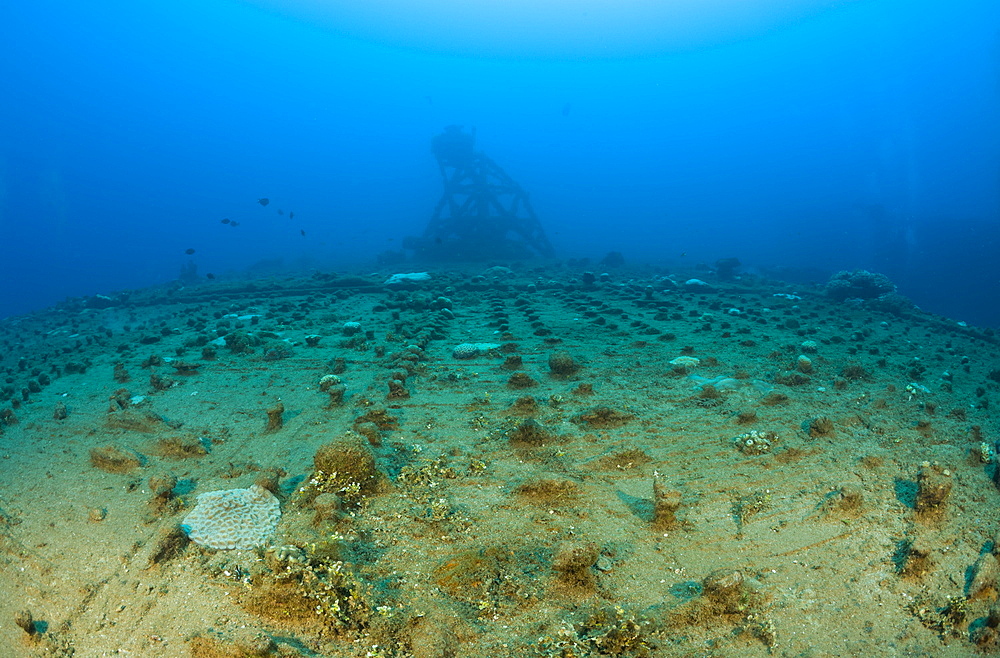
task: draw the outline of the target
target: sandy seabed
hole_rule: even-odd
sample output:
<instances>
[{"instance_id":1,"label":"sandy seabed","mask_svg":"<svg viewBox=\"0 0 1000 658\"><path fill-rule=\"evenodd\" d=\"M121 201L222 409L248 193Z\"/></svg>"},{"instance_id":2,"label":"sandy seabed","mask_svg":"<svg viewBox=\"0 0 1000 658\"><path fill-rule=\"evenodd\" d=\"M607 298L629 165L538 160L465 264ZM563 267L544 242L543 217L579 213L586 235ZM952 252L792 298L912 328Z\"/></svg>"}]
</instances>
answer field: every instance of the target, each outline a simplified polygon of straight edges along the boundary
<instances>
[{"instance_id":1,"label":"sandy seabed","mask_svg":"<svg viewBox=\"0 0 1000 658\"><path fill-rule=\"evenodd\" d=\"M383 277L326 274L153 289L65 302L50 310L0 321L3 377L0 412L0 643L2 656L491 656L960 656L1000 654L997 562L1000 498L994 479L1000 383L1000 339L993 333L903 307L832 301L821 288L757 279L718 281L695 287L642 270L613 272L594 281L568 269L454 271L431 272L431 281L390 288ZM180 525L201 493L258 485L274 491L283 512L275 535L256 550L214 550L190 542ZM472 357L454 351L462 343L486 344Z\"/></svg>"}]
</instances>

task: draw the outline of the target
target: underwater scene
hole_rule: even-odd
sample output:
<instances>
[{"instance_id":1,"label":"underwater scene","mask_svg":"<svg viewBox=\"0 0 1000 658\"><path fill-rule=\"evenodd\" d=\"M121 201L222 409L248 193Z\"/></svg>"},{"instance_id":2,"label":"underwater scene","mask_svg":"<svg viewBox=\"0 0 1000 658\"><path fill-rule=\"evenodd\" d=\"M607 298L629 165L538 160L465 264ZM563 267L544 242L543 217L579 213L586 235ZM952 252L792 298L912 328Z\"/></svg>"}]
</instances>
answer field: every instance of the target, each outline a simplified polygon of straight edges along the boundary
<instances>
[{"instance_id":1,"label":"underwater scene","mask_svg":"<svg viewBox=\"0 0 1000 658\"><path fill-rule=\"evenodd\" d=\"M97 3L44 0L5 7L0 50L0 229L0 657L355 658L966 657L1000 656L1000 3L869 0L474 1L113 0Z\"/></svg>"}]
</instances>

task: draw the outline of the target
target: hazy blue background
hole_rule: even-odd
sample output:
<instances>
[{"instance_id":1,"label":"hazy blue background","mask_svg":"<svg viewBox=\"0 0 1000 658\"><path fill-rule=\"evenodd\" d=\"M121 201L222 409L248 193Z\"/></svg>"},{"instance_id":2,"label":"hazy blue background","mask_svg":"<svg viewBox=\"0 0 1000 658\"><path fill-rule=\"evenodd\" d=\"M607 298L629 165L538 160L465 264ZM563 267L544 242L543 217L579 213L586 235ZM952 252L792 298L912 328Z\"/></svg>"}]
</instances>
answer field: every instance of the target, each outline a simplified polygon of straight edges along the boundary
<instances>
[{"instance_id":1,"label":"hazy blue background","mask_svg":"<svg viewBox=\"0 0 1000 658\"><path fill-rule=\"evenodd\" d=\"M204 0L68 2L40 0L5 5L0 35L0 316L46 306L66 297L170 281L191 258L201 274L245 268L262 259L280 257L289 265L364 264L422 231L441 189L428 140L450 122L478 127L478 144L532 194L532 202L561 257L598 257L615 248L633 262L695 263L735 255L750 267L870 268L886 272L923 308L972 322L1000 326L1000 4L997 0L715 1L644 2L551 1L542 13L523 0L468 2L379 0L328 10L318 2ZM236 229L219 223L226 216L242 223Z\"/></svg>"}]
</instances>

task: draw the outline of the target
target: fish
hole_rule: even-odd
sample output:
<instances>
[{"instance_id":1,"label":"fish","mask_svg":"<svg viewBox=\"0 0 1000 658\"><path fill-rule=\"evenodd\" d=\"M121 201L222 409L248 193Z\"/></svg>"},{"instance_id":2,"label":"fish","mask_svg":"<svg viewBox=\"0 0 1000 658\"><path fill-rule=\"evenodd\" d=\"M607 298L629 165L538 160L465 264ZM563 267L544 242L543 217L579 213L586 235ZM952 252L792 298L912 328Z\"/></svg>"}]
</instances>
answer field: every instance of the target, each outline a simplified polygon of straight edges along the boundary
<instances>
[{"instance_id":1,"label":"fish","mask_svg":"<svg viewBox=\"0 0 1000 658\"><path fill-rule=\"evenodd\" d=\"M197 251L193 248L189 248L185 250L185 254L190 255L194 254Z\"/></svg>"},{"instance_id":2,"label":"fish","mask_svg":"<svg viewBox=\"0 0 1000 658\"><path fill-rule=\"evenodd\" d=\"M214 274L212 273L207 273L206 276L207 279L213 280L216 278Z\"/></svg>"},{"instance_id":3,"label":"fish","mask_svg":"<svg viewBox=\"0 0 1000 658\"><path fill-rule=\"evenodd\" d=\"M268 198L261 198L257 200L259 204L266 207L269 203L270 202Z\"/></svg>"},{"instance_id":4,"label":"fish","mask_svg":"<svg viewBox=\"0 0 1000 658\"><path fill-rule=\"evenodd\" d=\"M306 234L304 230L300 229L300 234L304 237Z\"/></svg>"},{"instance_id":5,"label":"fish","mask_svg":"<svg viewBox=\"0 0 1000 658\"><path fill-rule=\"evenodd\" d=\"M277 212L277 214L282 215L284 215L284 213L282 209L278 209Z\"/></svg>"},{"instance_id":6,"label":"fish","mask_svg":"<svg viewBox=\"0 0 1000 658\"><path fill-rule=\"evenodd\" d=\"M228 224L232 221L228 218L225 218L221 220L222 225L223 224Z\"/></svg>"},{"instance_id":7,"label":"fish","mask_svg":"<svg viewBox=\"0 0 1000 658\"><path fill-rule=\"evenodd\" d=\"M288 214L289 219L293 219L294 217L294 212L292 211L291 210Z\"/></svg>"},{"instance_id":8,"label":"fish","mask_svg":"<svg viewBox=\"0 0 1000 658\"><path fill-rule=\"evenodd\" d=\"M230 226L235 227L239 225L239 224L237 221L233 220L230 222Z\"/></svg>"}]
</instances>

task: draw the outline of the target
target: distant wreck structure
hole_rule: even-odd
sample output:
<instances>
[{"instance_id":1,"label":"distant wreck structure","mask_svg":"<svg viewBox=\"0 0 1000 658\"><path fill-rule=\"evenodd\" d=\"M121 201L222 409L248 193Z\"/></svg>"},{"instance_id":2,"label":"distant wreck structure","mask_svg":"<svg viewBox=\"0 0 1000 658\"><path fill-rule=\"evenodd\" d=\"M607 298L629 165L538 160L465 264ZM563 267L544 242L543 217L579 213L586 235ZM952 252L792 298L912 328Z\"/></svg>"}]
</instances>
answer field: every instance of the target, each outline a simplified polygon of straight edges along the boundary
<instances>
[{"instance_id":1,"label":"distant wreck structure","mask_svg":"<svg viewBox=\"0 0 1000 658\"><path fill-rule=\"evenodd\" d=\"M475 130L466 133L462 126L452 125L432 139L432 151L438 163L444 186L443 193L422 236L404 238L404 249L412 250L417 260L460 261L480 261L497 258L510 259L525 259L533 256L554 257L554 251L530 203L527 193L497 164L483 153L475 151Z\"/></svg>"}]
</instances>

